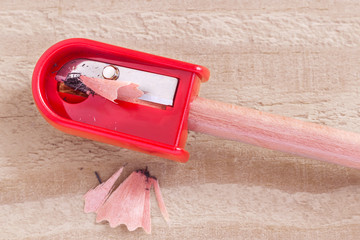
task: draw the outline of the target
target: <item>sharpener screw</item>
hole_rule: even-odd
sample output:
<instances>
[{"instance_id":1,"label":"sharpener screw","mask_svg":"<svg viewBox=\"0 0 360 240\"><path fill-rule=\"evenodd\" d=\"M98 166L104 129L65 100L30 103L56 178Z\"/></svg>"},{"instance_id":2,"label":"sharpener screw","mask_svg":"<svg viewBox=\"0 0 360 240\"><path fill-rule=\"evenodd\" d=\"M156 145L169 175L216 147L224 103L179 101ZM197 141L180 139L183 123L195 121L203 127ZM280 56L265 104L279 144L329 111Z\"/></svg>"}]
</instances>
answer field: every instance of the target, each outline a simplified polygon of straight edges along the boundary
<instances>
[{"instance_id":1,"label":"sharpener screw","mask_svg":"<svg viewBox=\"0 0 360 240\"><path fill-rule=\"evenodd\" d=\"M105 79L114 80L118 79L119 77L119 69L116 67L112 65L107 65L109 66L104 67L102 74Z\"/></svg>"}]
</instances>

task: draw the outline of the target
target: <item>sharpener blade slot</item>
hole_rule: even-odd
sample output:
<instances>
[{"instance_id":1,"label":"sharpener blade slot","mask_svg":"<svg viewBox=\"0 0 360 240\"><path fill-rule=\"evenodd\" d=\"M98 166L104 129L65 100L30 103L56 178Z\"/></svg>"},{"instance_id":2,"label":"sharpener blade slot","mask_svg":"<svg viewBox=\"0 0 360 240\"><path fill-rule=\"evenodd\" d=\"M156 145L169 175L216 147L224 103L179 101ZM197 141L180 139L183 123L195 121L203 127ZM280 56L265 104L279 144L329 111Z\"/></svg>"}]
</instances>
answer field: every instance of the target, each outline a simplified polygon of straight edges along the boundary
<instances>
[{"instance_id":1,"label":"sharpener blade slot","mask_svg":"<svg viewBox=\"0 0 360 240\"><path fill-rule=\"evenodd\" d=\"M60 82L72 76L77 76L79 74L94 78L100 78L118 81L125 81L134 83L139 85L139 89L143 91L145 94L138 99L165 106L173 106L176 91L178 83L178 78L163 75L135 69L92 60L84 59L75 59L65 64L60 70L56 76L56 80Z\"/></svg>"}]
</instances>

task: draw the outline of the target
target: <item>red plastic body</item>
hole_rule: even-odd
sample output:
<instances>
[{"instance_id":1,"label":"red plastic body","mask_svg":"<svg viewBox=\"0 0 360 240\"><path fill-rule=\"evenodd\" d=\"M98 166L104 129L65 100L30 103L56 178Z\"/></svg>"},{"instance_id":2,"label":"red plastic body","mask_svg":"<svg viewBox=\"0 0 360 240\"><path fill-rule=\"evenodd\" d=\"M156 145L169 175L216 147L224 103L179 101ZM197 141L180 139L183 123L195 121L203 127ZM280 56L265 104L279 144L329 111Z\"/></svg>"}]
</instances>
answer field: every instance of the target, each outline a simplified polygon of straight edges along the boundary
<instances>
[{"instance_id":1,"label":"red plastic body","mask_svg":"<svg viewBox=\"0 0 360 240\"><path fill-rule=\"evenodd\" d=\"M37 63L33 74L32 85L33 96L36 104L45 119L58 129L71 134L111 144L155 155L180 162L186 162L190 156L184 149L187 136L187 119L189 112L189 105L193 98L198 94L200 83L209 80L209 71L204 67L131 50L86 39L67 39L52 46L43 54ZM173 77L179 79L173 106L160 109L147 106L124 102L116 104L96 95L89 97L78 103L70 103L63 100L58 91L55 76L57 72L65 63L78 58L93 60Z\"/></svg>"}]
</instances>

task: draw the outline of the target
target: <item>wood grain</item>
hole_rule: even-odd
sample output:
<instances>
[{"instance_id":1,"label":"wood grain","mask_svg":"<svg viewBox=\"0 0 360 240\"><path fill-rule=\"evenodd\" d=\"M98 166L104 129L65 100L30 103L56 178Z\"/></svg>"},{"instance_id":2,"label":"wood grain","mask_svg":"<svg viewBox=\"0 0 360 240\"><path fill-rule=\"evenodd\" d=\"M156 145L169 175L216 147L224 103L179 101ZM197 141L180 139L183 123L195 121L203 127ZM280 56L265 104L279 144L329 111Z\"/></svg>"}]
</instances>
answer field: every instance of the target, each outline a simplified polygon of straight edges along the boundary
<instances>
[{"instance_id":1,"label":"wood grain","mask_svg":"<svg viewBox=\"0 0 360 240\"><path fill-rule=\"evenodd\" d=\"M360 133L359 117L360 113L360 5L358 0L333 1L329 0L311 1L226 0L222 1L165 1L161 0L143 1L106 1L102 2L78 0L40 1L0 0L0 7L0 146L0 239L265 239L357 239L360 234L360 172L356 170L264 149L201 134L190 133L186 149L192 154L189 163L181 164L64 134L54 129L41 117L33 103L30 84L34 65L42 53L55 42L72 37L83 37L142 51L203 65L211 69L211 80L201 86L200 96L216 100ZM98 171L102 179L106 179L127 161L123 174L124 178L134 170L148 166L152 174L158 178L171 221L168 226L162 218L153 193L151 197L152 235L148 237L141 229L129 233L124 226L114 229L105 224L95 224L95 215L83 213L83 194L98 184L94 171Z\"/></svg>"},{"instance_id":2,"label":"wood grain","mask_svg":"<svg viewBox=\"0 0 360 240\"><path fill-rule=\"evenodd\" d=\"M263 112L239 106L197 97L190 105L189 124L189 130L221 137L225 139L234 140L247 143L266 148L285 152L338 164L344 166L360 169L360 134L341 130L318 124L311 123L295 119Z\"/></svg>"}]
</instances>

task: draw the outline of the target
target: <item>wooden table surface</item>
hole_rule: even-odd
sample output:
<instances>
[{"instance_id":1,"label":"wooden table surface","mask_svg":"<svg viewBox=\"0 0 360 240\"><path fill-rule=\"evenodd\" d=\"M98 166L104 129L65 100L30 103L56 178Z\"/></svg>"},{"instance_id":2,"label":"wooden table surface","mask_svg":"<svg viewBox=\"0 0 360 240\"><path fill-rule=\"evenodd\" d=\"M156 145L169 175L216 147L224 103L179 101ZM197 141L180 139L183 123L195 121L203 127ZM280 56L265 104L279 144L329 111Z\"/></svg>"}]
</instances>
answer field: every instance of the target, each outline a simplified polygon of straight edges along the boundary
<instances>
[{"instance_id":1,"label":"wooden table surface","mask_svg":"<svg viewBox=\"0 0 360 240\"><path fill-rule=\"evenodd\" d=\"M181 164L65 134L53 128L41 117L34 104L31 92L31 76L36 61L47 48L58 41L73 37L82 37L207 66L211 72L210 81L201 87L200 96L253 108L360 133L360 4L358 0L280 1L198 1L110 1L106 2L76 1L25 1L1 0L0 7L0 211L0 239L360 239L360 171L190 132L186 148L192 156L187 164ZM148 166L152 174L158 177L171 220L168 226L163 220L152 195L152 235L146 235L142 228L129 233L123 225L112 230L107 224L96 224L94 214L83 214L83 194L97 184L94 170L105 180L124 163L128 163L122 178L135 169Z\"/></svg>"}]
</instances>

